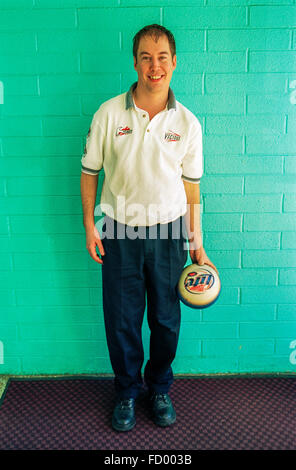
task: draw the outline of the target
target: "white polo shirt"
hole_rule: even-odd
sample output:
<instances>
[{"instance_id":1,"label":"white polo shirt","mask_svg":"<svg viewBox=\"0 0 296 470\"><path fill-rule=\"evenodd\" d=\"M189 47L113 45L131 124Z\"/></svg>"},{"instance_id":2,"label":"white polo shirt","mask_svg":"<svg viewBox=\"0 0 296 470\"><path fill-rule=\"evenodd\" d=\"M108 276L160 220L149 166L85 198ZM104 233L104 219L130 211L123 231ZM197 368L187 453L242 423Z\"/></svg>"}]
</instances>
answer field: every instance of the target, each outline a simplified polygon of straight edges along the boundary
<instances>
[{"instance_id":1,"label":"white polo shirt","mask_svg":"<svg viewBox=\"0 0 296 470\"><path fill-rule=\"evenodd\" d=\"M149 226L159 223L170 223L185 214L187 201L182 179L198 184L203 173L202 134L201 125L196 117L187 108L177 101L170 88L167 107L150 120L148 112L137 107L134 102L132 92L138 83L134 83L128 92L115 97L103 103L94 115L86 141L85 152L81 159L82 172L96 176L103 167L105 174L100 202L102 211L112 218L124 224L135 226Z\"/></svg>"}]
</instances>

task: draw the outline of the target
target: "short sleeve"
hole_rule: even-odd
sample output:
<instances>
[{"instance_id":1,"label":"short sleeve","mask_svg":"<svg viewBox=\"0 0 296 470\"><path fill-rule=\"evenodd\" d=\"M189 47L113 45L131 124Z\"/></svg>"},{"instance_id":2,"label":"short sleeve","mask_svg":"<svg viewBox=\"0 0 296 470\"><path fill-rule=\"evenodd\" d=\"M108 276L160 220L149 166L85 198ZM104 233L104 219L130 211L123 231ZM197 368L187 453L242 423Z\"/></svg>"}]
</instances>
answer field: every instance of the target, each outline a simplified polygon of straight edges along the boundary
<instances>
[{"instance_id":1,"label":"short sleeve","mask_svg":"<svg viewBox=\"0 0 296 470\"><path fill-rule=\"evenodd\" d=\"M193 121L189 134L187 151L182 161L182 179L189 182L194 183L199 183L203 173L203 158L202 135L202 129L200 124L197 119Z\"/></svg>"},{"instance_id":2,"label":"short sleeve","mask_svg":"<svg viewBox=\"0 0 296 470\"><path fill-rule=\"evenodd\" d=\"M81 172L93 175L97 175L101 169L103 165L103 148L104 134L97 120L95 115L93 118L88 134L86 138L86 144L84 149L84 153L81 160Z\"/></svg>"}]
</instances>

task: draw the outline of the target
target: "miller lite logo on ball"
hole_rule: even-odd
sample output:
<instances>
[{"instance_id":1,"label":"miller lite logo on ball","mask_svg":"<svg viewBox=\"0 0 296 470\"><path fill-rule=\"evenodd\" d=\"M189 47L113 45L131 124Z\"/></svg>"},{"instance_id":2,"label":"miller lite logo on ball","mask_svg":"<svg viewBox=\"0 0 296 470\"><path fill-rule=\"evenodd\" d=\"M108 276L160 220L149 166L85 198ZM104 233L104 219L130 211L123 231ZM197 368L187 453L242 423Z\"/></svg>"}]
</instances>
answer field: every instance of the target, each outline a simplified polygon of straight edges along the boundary
<instances>
[{"instance_id":1,"label":"miller lite logo on ball","mask_svg":"<svg viewBox=\"0 0 296 470\"><path fill-rule=\"evenodd\" d=\"M209 271L205 270L201 270L199 271L195 271L188 273L185 279L184 284L186 290L195 294L199 294L212 287L212 286L214 282L214 277Z\"/></svg>"},{"instance_id":2,"label":"miller lite logo on ball","mask_svg":"<svg viewBox=\"0 0 296 470\"><path fill-rule=\"evenodd\" d=\"M196 264L192 264L183 269L177 288L177 292L180 299L185 305L195 308L206 308L213 304L217 299L220 293L221 287L220 279L216 271L211 267L207 265L200 266Z\"/></svg>"}]
</instances>

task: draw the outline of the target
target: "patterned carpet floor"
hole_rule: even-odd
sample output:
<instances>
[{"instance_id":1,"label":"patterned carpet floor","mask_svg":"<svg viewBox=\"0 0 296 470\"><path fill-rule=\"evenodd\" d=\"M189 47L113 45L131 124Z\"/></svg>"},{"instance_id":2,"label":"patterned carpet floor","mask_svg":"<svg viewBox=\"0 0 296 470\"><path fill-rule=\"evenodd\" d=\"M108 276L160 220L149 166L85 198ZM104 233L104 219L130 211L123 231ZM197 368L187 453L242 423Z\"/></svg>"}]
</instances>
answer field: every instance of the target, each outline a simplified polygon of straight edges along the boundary
<instances>
[{"instance_id":1,"label":"patterned carpet floor","mask_svg":"<svg viewBox=\"0 0 296 470\"><path fill-rule=\"evenodd\" d=\"M111 420L114 404L113 380L101 378L73 378L52 379L25 379L11 378L2 397L0 409L0 450L180 450L296 450L296 377L233 377L177 378L171 388L170 395L177 413L177 422L169 428L160 428L154 425L147 409L145 396L138 398L136 405L136 425L131 431L123 433L114 431L111 426Z\"/></svg>"}]
</instances>

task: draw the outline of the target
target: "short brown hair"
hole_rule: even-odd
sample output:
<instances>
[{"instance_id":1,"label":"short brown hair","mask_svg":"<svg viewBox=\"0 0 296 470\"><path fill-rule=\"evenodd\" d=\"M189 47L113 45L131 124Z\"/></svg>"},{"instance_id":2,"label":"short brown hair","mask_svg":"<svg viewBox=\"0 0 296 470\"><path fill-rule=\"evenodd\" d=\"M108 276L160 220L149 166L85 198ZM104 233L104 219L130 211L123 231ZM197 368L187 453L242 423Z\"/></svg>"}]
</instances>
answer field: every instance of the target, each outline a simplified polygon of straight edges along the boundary
<instances>
[{"instance_id":1,"label":"short brown hair","mask_svg":"<svg viewBox=\"0 0 296 470\"><path fill-rule=\"evenodd\" d=\"M140 39L145 36L149 36L153 37L158 41L159 37L164 35L167 36L172 56L173 58L176 53L176 47L175 40L173 34L169 30L162 26L157 24L154 24L143 27L140 31L139 30L136 34L133 39L133 55L137 61L137 55Z\"/></svg>"}]
</instances>

